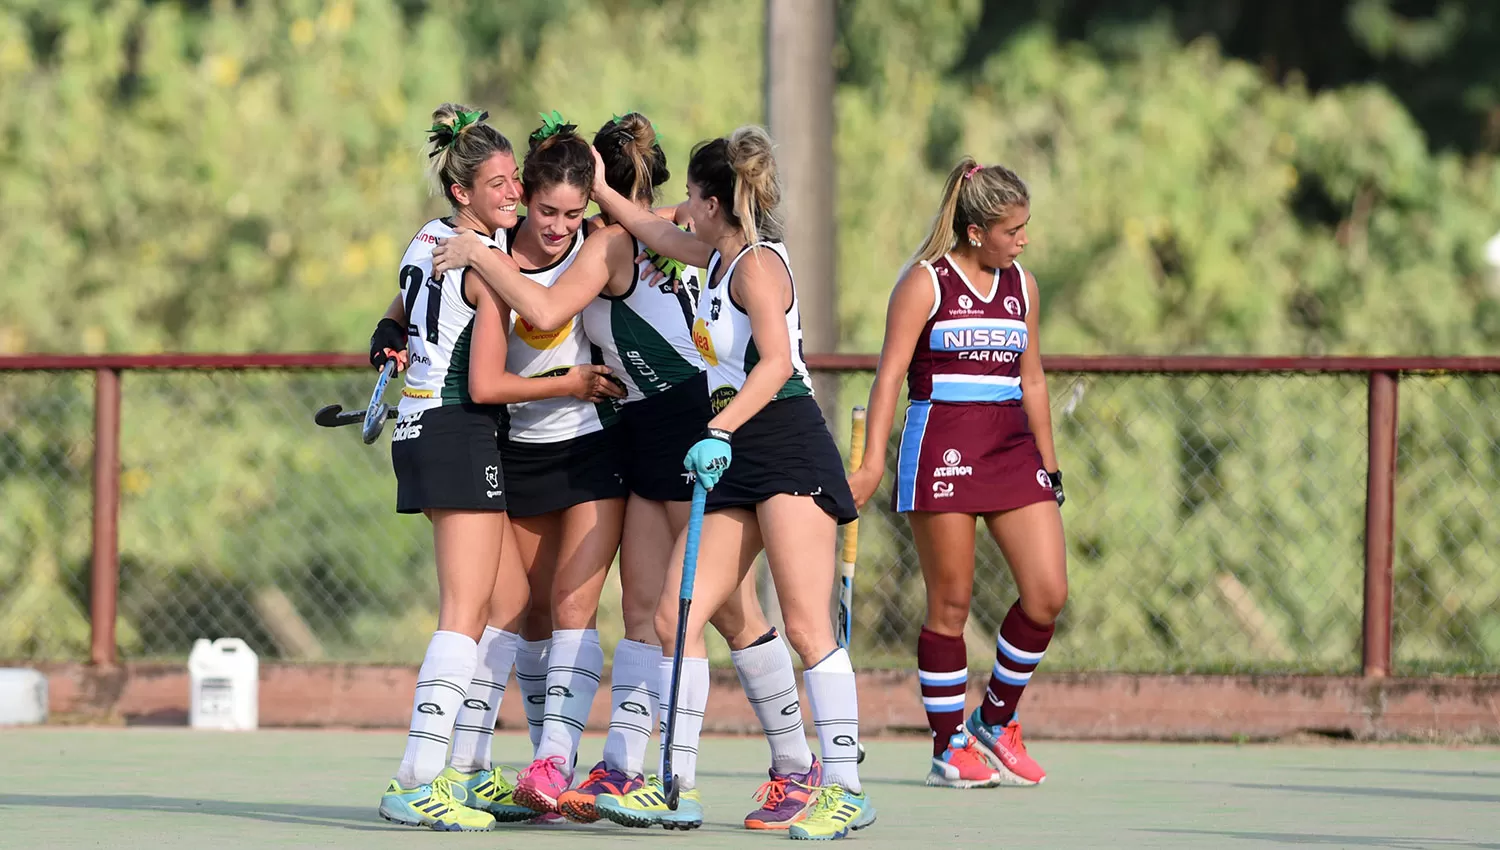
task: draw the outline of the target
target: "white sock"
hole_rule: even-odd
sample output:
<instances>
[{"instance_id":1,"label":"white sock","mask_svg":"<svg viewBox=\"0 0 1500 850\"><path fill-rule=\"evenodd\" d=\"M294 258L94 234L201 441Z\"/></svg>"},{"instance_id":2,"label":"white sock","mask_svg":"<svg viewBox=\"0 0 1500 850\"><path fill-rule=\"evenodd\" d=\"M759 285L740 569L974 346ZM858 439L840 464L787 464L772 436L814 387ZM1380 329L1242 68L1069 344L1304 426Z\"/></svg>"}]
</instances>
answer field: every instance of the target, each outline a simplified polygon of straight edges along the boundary
<instances>
[{"instance_id":1,"label":"white sock","mask_svg":"<svg viewBox=\"0 0 1500 850\"><path fill-rule=\"evenodd\" d=\"M551 638L537 641L519 640L515 662L516 679L523 698L523 705L528 724L528 729L534 752L540 744L545 707L549 658Z\"/></svg>"},{"instance_id":2,"label":"white sock","mask_svg":"<svg viewBox=\"0 0 1500 850\"><path fill-rule=\"evenodd\" d=\"M810 770L813 758L806 737L793 665L787 646L780 635L767 642L731 652L731 657L746 695L762 726L771 749L772 769L781 774L804 773Z\"/></svg>"},{"instance_id":3,"label":"white sock","mask_svg":"<svg viewBox=\"0 0 1500 850\"><path fill-rule=\"evenodd\" d=\"M536 759L560 755L571 768L576 760L580 739L586 725L601 679L604 660L597 629L554 630L549 658L544 720L541 741L536 751Z\"/></svg>"},{"instance_id":4,"label":"white sock","mask_svg":"<svg viewBox=\"0 0 1500 850\"><path fill-rule=\"evenodd\" d=\"M677 705L677 714L673 738L673 772L679 777L681 790L692 790L695 786L698 749L708 697L710 684L708 659L684 657L682 668L682 680L679 686ZM660 728L662 744L665 745L672 674L672 658L663 655L660 670ZM663 765L657 770L665 782L665 770Z\"/></svg>"},{"instance_id":5,"label":"white sock","mask_svg":"<svg viewBox=\"0 0 1500 850\"><path fill-rule=\"evenodd\" d=\"M470 773L489 769L491 765L491 745L497 717L506 688L506 683L515 660L519 638L516 634L487 626L478 644L476 669L454 726L450 764L461 773Z\"/></svg>"},{"instance_id":6,"label":"white sock","mask_svg":"<svg viewBox=\"0 0 1500 850\"><path fill-rule=\"evenodd\" d=\"M860 793L862 789L857 770L859 729L857 695L855 678L847 651L841 647L813 667L805 671L804 680L821 749L824 785L836 783L855 793Z\"/></svg>"},{"instance_id":7,"label":"white sock","mask_svg":"<svg viewBox=\"0 0 1500 850\"><path fill-rule=\"evenodd\" d=\"M477 664L477 643L466 635L448 631L435 631L419 671L406 749L396 778L401 787L411 789L431 782L443 769L447 756L451 732Z\"/></svg>"},{"instance_id":8,"label":"white sock","mask_svg":"<svg viewBox=\"0 0 1500 850\"><path fill-rule=\"evenodd\" d=\"M621 640L615 651L612 667L611 699L612 709L609 729L603 752L603 759L607 767L622 771L629 777L644 773L644 761L653 729L659 701L660 667L662 656L661 647L630 640Z\"/></svg>"}]
</instances>

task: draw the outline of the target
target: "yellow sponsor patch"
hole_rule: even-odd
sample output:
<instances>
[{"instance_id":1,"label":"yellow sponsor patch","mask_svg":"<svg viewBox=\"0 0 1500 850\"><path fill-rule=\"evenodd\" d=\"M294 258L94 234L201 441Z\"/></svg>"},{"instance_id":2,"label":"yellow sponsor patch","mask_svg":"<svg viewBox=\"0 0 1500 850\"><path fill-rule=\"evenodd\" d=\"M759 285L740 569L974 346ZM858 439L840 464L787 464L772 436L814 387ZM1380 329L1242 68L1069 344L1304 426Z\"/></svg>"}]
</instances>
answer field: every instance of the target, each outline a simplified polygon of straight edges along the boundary
<instances>
[{"instance_id":1,"label":"yellow sponsor patch","mask_svg":"<svg viewBox=\"0 0 1500 850\"><path fill-rule=\"evenodd\" d=\"M694 344L709 366L717 366L718 362L714 348L711 334L705 320L700 317L695 320L692 330L692 336Z\"/></svg>"},{"instance_id":2,"label":"yellow sponsor patch","mask_svg":"<svg viewBox=\"0 0 1500 850\"><path fill-rule=\"evenodd\" d=\"M411 398L428 399L436 397L436 392L432 390L427 390L407 388L403 388L402 393L403 397Z\"/></svg>"},{"instance_id":3,"label":"yellow sponsor patch","mask_svg":"<svg viewBox=\"0 0 1500 850\"><path fill-rule=\"evenodd\" d=\"M543 350L555 348L569 335L572 329L574 320L570 319L564 326L555 330L542 330L537 328L522 317L516 316L514 328L517 337L534 349Z\"/></svg>"}]
</instances>

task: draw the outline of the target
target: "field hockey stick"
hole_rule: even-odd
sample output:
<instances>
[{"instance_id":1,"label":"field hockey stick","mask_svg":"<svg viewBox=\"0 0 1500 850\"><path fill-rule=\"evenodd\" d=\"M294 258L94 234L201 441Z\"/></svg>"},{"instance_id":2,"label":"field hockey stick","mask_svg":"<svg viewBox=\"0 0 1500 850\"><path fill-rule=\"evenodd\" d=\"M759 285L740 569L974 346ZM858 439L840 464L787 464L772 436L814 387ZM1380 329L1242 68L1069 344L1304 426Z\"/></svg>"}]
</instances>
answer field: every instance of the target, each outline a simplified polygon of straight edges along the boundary
<instances>
[{"instance_id":1,"label":"field hockey stick","mask_svg":"<svg viewBox=\"0 0 1500 850\"><path fill-rule=\"evenodd\" d=\"M319 409L316 413L314 418L316 425L333 428L345 426L363 422L367 411L344 411L341 404L331 404ZM393 408L388 410L386 419L394 419L398 417L398 411Z\"/></svg>"},{"instance_id":2,"label":"field hockey stick","mask_svg":"<svg viewBox=\"0 0 1500 850\"><path fill-rule=\"evenodd\" d=\"M706 491L701 483L695 483L686 540L683 570L680 586L678 619L673 659L666 729L663 739L662 771L667 805L673 811L677 810L680 796L680 782L673 769L673 750L679 693L688 618L692 600L697 564L699 543L706 502Z\"/></svg>"},{"instance_id":3,"label":"field hockey stick","mask_svg":"<svg viewBox=\"0 0 1500 850\"><path fill-rule=\"evenodd\" d=\"M396 360L389 357L382 368L380 376L374 389L364 419L362 429L362 439L365 444L372 444L378 439L390 408L382 400L388 382L396 367Z\"/></svg>"},{"instance_id":4,"label":"field hockey stick","mask_svg":"<svg viewBox=\"0 0 1500 850\"><path fill-rule=\"evenodd\" d=\"M853 606L853 581L856 567L858 546L858 517L845 526L840 565L840 582L837 633L838 645L847 650L852 640ZM858 470L863 460L866 438L866 409L862 406L854 406L851 413L851 440L849 461L851 470ZM858 763L862 763L865 757L865 748L860 744L858 750Z\"/></svg>"}]
</instances>

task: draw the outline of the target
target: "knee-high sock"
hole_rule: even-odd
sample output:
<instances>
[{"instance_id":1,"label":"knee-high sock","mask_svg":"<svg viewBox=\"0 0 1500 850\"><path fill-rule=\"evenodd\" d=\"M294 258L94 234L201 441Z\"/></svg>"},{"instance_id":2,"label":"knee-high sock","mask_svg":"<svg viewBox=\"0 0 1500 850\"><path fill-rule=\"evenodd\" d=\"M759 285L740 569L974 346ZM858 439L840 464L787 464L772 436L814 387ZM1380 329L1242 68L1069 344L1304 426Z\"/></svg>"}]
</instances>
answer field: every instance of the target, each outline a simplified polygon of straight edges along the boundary
<instances>
[{"instance_id":1,"label":"knee-high sock","mask_svg":"<svg viewBox=\"0 0 1500 850\"><path fill-rule=\"evenodd\" d=\"M497 717L506 688L506 683L515 660L519 637L513 633L491 627L486 628L478 644L476 669L454 727L450 764L459 772L470 773L491 768L491 745Z\"/></svg>"},{"instance_id":2,"label":"knee-high sock","mask_svg":"<svg viewBox=\"0 0 1500 850\"><path fill-rule=\"evenodd\" d=\"M536 758L562 756L570 768L575 764L581 736L586 726L593 702L602 678L603 654L597 631L592 629L554 630L549 657L546 702L541 744L537 747Z\"/></svg>"},{"instance_id":3,"label":"knee-high sock","mask_svg":"<svg viewBox=\"0 0 1500 850\"><path fill-rule=\"evenodd\" d=\"M442 770L446 761L452 730L477 663L477 644L471 637L454 632L437 630L431 639L419 672L406 748L396 779L401 787L410 789L431 782Z\"/></svg>"},{"instance_id":4,"label":"knee-high sock","mask_svg":"<svg viewBox=\"0 0 1500 850\"><path fill-rule=\"evenodd\" d=\"M785 642L773 630L771 639L731 653L732 660L747 697L761 724L771 750L771 768L781 774L806 773L811 767L813 757L807 741L793 664Z\"/></svg>"},{"instance_id":5,"label":"knee-high sock","mask_svg":"<svg viewBox=\"0 0 1500 850\"><path fill-rule=\"evenodd\" d=\"M616 647L612 666L611 701L612 707L610 725L603 752L603 759L608 767L632 776L644 773L644 759L654 727L659 701L660 667L662 656L660 647L630 640L622 640Z\"/></svg>"},{"instance_id":6,"label":"knee-high sock","mask_svg":"<svg viewBox=\"0 0 1500 850\"><path fill-rule=\"evenodd\" d=\"M1002 623L997 640L997 658L981 709L981 718L988 725L1001 725L1009 722L1034 671L1042 660L1055 630L1055 626L1038 624L1026 615L1018 602L1012 606Z\"/></svg>"},{"instance_id":7,"label":"knee-high sock","mask_svg":"<svg viewBox=\"0 0 1500 850\"><path fill-rule=\"evenodd\" d=\"M855 793L861 792L862 788L858 773L859 720L855 676L846 649L839 648L803 674L822 754L824 784L838 784Z\"/></svg>"},{"instance_id":8,"label":"knee-high sock","mask_svg":"<svg viewBox=\"0 0 1500 850\"><path fill-rule=\"evenodd\" d=\"M545 709L550 642L550 638L537 641L520 640L515 662L516 679L523 698L523 705L528 724L528 729L534 752L540 743Z\"/></svg>"}]
</instances>

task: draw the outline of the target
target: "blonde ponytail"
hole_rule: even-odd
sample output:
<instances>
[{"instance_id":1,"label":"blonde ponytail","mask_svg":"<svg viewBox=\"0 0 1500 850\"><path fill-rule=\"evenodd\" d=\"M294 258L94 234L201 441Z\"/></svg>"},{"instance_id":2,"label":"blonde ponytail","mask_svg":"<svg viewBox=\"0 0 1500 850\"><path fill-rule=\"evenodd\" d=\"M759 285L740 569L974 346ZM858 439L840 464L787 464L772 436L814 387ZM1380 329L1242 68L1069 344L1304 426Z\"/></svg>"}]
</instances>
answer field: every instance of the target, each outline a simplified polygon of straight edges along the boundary
<instances>
[{"instance_id":1,"label":"blonde ponytail","mask_svg":"<svg viewBox=\"0 0 1500 850\"><path fill-rule=\"evenodd\" d=\"M971 157L965 156L950 172L944 187L941 204L924 241L910 260L908 267L937 260L957 247L971 225L987 228L1004 217L1015 206L1029 202L1029 191L1025 183L1011 170L1002 166L981 166Z\"/></svg>"},{"instance_id":2,"label":"blonde ponytail","mask_svg":"<svg viewBox=\"0 0 1500 850\"><path fill-rule=\"evenodd\" d=\"M762 240L781 242L783 235L779 212L781 188L773 151L773 140L762 127L751 125L739 128L727 137L726 155L735 175L733 195L733 210L747 244L753 244Z\"/></svg>"}]
</instances>

